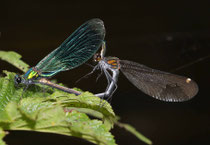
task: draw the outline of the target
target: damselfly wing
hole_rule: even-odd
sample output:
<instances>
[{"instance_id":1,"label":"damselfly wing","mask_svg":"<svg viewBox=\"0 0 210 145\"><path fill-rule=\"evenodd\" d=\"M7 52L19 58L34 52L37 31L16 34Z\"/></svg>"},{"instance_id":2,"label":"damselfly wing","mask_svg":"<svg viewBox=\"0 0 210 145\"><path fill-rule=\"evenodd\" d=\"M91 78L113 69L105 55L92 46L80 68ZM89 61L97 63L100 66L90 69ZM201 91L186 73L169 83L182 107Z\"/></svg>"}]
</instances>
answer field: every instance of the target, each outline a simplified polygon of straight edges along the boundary
<instances>
[{"instance_id":1,"label":"damselfly wing","mask_svg":"<svg viewBox=\"0 0 210 145\"><path fill-rule=\"evenodd\" d=\"M62 90L58 85L51 85L51 83L47 83L46 78L49 78L62 71L64 71L72 69L77 67L81 65L91 58L101 46L103 42L105 35L105 30L103 21L99 19L91 19L82 25L73 33L56 49L49 54L43 59L34 67L30 68L23 76L16 75L15 79L15 83L16 85L20 84L24 84L27 86L31 84L39 83L50 86L55 87ZM41 79L44 78L46 79Z\"/></svg>"},{"instance_id":2,"label":"damselfly wing","mask_svg":"<svg viewBox=\"0 0 210 145\"><path fill-rule=\"evenodd\" d=\"M67 38L59 47L49 54L34 67L38 70L41 71L41 75L44 76L53 75L61 71L64 71L75 68L79 66L84 63L92 57L101 46L105 36L105 29L103 21L99 19L91 19L78 28L72 35Z\"/></svg>"},{"instance_id":3,"label":"damselfly wing","mask_svg":"<svg viewBox=\"0 0 210 145\"><path fill-rule=\"evenodd\" d=\"M192 80L189 78L165 72L150 68L144 65L142 65L138 63L126 60L120 60L120 69L124 75L128 78L129 81L146 94L160 100L164 101L175 102L179 102L186 101L190 99L196 95L198 91L198 87L196 83Z\"/></svg>"}]
</instances>

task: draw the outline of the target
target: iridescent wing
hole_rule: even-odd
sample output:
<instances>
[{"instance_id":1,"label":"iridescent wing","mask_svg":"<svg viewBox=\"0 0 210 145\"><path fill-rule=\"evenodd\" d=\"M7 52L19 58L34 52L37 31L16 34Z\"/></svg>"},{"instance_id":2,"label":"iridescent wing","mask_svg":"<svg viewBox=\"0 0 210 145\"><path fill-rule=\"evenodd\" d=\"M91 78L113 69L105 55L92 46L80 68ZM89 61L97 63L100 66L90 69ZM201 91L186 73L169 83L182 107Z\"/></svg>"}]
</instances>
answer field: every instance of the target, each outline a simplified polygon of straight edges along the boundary
<instances>
[{"instance_id":1,"label":"iridescent wing","mask_svg":"<svg viewBox=\"0 0 210 145\"><path fill-rule=\"evenodd\" d=\"M174 102L179 102L186 101L190 99L196 95L198 91L198 87L196 83L192 80L189 78L157 70L148 67L137 63L135 62L124 60L120 60L120 68L123 74L129 79L131 83L135 85L135 86L146 94L155 98L163 101Z\"/></svg>"},{"instance_id":2,"label":"iridescent wing","mask_svg":"<svg viewBox=\"0 0 210 145\"><path fill-rule=\"evenodd\" d=\"M84 63L93 56L100 47L102 43L104 40L105 34L105 30L103 21L99 19L91 19L82 25L73 33L56 49L49 54L34 67L41 72L41 76L45 76L48 77L52 76L61 71L64 71L75 68L79 66Z\"/></svg>"}]
</instances>

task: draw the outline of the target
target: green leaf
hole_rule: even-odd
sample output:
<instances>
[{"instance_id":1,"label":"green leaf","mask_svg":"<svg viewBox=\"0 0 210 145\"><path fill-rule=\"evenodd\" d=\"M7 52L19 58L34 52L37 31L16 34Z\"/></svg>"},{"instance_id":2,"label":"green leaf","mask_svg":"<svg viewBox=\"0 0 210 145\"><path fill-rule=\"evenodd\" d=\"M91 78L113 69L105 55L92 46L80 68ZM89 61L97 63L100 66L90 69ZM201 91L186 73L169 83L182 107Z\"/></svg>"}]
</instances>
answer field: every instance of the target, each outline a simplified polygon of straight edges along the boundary
<instances>
[{"instance_id":1,"label":"green leaf","mask_svg":"<svg viewBox=\"0 0 210 145\"><path fill-rule=\"evenodd\" d=\"M22 91L18 91L15 87L14 83L13 79L14 81L14 75L15 75L14 73L10 73L6 71L3 72L7 75L3 80L1 77L0 82L1 89L0 92L0 111L3 110L4 110L5 106L11 101L15 100L19 100L20 98L20 94L21 96Z\"/></svg>"},{"instance_id":2,"label":"green leaf","mask_svg":"<svg viewBox=\"0 0 210 145\"><path fill-rule=\"evenodd\" d=\"M4 129L11 130L30 130L42 132L54 133L73 136L82 138L94 143L108 145L115 145L115 141L113 137L109 131L105 126L102 121L94 119L92 121L86 114L78 112L74 110L70 112L65 112L63 107L57 104L46 107L38 107L34 111L34 105L30 104L29 100L24 99L19 104L13 102L9 103L5 109L12 120L10 123L0 122L0 124ZM33 113L33 117L29 116L31 111ZM42 103L42 99L40 99L40 103Z\"/></svg>"},{"instance_id":3,"label":"green leaf","mask_svg":"<svg viewBox=\"0 0 210 145\"><path fill-rule=\"evenodd\" d=\"M122 128L126 129L128 131L133 134L139 139L147 144L151 145L152 143L152 141L147 138L135 129L135 128L128 124L117 122L115 122L115 124Z\"/></svg>"},{"instance_id":4,"label":"green leaf","mask_svg":"<svg viewBox=\"0 0 210 145\"><path fill-rule=\"evenodd\" d=\"M5 130L30 130L34 131L54 133L78 137L82 138L94 143L99 144L115 145L115 141L113 135L109 132L114 123L115 115L109 103L105 101L101 101L100 98L96 97L90 93L86 92L79 96L74 96L76 95L66 93L58 90L52 91L51 88L44 94L41 87L32 85L29 89L24 92L22 88L15 88L14 81L10 81L9 79L14 78L15 74L5 71L6 76L4 80L1 79L2 86L0 91L1 101L3 105L1 105L0 116L0 126ZM101 115L98 116L103 120L97 119L90 119L88 115L97 117L96 113ZM45 95L47 97L41 97ZM105 124L104 122L110 122Z\"/></svg>"},{"instance_id":5,"label":"green leaf","mask_svg":"<svg viewBox=\"0 0 210 145\"><path fill-rule=\"evenodd\" d=\"M5 133L1 127L0 129L0 145L5 145L7 144L3 141L3 137L6 135L6 131Z\"/></svg>"},{"instance_id":6,"label":"green leaf","mask_svg":"<svg viewBox=\"0 0 210 145\"><path fill-rule=\"evenodd\" d=\"M141 140L150 145L152 142L138 132L131 126L127 124L119 123L117 120L119 119L115 115L110 104L106 101L94 96L93 93L85 92L78 96L53 89L49 87L41 85L32 85L25 91L23 91L23 87L16 88L14 84L14 79L15 73L4 71L6 75L5 77L0 77L0 144L5 144L2 140L6 133L2 130L26 130L43 132L54 133L77 137L85 139L93 143L103 145L114 145L116 144L113 136L110 131L114 124L122 127L136 136ZM21 57L22 56L14 52L10 52L0 51L0 59L7 61L21 70L25 72L27 71L29 66L27 64L20 60ZM82 92L83 91L75 87L75 90L78 90ZM43 92L43 88L45 88L45 93ZM93 117L94 119L90 119Z\"/></svg>"},{"instance_id":7,"label":"green leaf","mask_svg":"<svg viewBox=\"0 0 210 145\"><path fill-rule=\"evenodd\" d=\"M9 52L5 51L0 51L0 59L1 59L8 62L9 63L13 65L24 72L26 72L28 69L29 67L30 66L21 60L19 59L21 59L21 55L13 51L7 51Z\"/></svg>"}]
</instances>

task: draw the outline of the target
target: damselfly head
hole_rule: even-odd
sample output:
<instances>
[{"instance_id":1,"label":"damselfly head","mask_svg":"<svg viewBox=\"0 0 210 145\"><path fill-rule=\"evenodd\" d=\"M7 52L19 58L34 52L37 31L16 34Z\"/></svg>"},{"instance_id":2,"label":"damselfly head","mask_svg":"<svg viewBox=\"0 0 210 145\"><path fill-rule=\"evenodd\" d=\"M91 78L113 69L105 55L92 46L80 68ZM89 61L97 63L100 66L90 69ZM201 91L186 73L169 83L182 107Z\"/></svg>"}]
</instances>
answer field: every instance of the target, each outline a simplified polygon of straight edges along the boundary
<instances>
[{"instance_id":1,"label":"damselfly head","mask_svg":"<svg viewBox=\"0 0 210 145\"><path fill-rule=\"evenodd\" d=\"M23 78L19 75L15 75L14 81L16 86L17 86L23 82Z\"/></svg>"},{"instance_id":2,"label":"damselfly head","mask_svg":"<svg viewBox=\"0 0 210 145\"><path fill-rule=\"evenodd\" d=\"M93 58L94 62L98 62L101 61L102 57L101 57L100 53L96 53Z\"/></svg>"}]
</instances>

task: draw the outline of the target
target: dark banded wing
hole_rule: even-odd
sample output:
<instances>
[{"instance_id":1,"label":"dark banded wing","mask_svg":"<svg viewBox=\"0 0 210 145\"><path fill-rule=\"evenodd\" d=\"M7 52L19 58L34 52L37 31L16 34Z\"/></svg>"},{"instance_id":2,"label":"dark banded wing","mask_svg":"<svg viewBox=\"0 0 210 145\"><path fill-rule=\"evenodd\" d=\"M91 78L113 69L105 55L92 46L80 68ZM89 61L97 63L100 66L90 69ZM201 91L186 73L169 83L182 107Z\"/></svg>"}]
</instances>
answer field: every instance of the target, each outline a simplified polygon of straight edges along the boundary
<instances>
[{"instance_id":1,"label":"dark banded wing","mask_svg":"<svg viewBox=\"0 0 210 145\"><path fill-rule=\"evenodd\" d=\"M101 46L102 42L104 41L105 33L105 29L103 21L99 19L91 19L82 25L73 33L56 49L49 54L34 67L41 72L41 76L46 75L51 76L61 71L64 71L75 68L86 62L86 61L92 57Z\"/></svg>"},{"instance_id":2,"label":"dark banded wing","mask_svg":"<svg viewBox=\"0 0 210 145\"><path fill-rule=\"evenodd\" d=\"M192 98L196 95L198 91L198 87L196 83L192 80L189 78L157 70L148 67L137 63L135 62L124 60L120 60L120 64L122 73L126 76L131 83L135 85L135 86L146 94L155 98L163 101L174 102L179 102L186 101Z\"/></svg>"}]
</instances>

